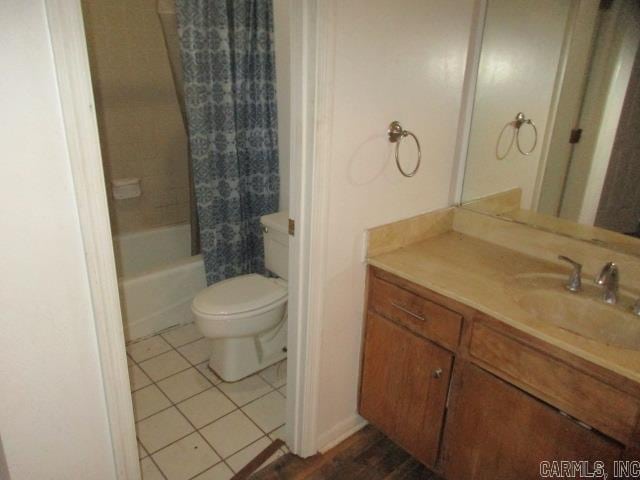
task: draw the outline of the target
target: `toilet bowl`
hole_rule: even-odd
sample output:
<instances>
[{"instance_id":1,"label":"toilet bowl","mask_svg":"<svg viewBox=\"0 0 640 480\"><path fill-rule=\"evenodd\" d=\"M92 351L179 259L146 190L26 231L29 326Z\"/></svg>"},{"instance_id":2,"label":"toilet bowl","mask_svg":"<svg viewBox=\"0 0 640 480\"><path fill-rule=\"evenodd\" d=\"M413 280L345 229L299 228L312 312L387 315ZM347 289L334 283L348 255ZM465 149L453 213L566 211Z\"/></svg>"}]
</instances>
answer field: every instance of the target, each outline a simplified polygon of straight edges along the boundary
<instances>
[{"instance_id":1,"label":"toilet bowl","mask_svg":"<svg viewBox=\"0 0 640 480\"><path fill-rule=\"evenodd\" d=\"M287 284L288 256L287 211L261 217L264 235L266 268L281 278L269 277L257 274L249 274L231 278L211 285L197 294L191 304L196 326L211 343L210 368L225 381L232 382L239 380L286 358L287 324Z\"/></svg>"}]
</instances>

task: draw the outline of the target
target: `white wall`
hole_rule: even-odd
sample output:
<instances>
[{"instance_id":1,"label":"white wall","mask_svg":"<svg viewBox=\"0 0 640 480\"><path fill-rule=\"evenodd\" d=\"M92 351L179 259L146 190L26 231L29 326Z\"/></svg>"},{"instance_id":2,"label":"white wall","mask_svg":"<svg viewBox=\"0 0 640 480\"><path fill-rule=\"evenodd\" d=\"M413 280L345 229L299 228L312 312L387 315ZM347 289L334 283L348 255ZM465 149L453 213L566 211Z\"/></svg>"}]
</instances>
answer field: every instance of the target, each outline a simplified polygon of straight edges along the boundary
<instances>
[{"instance_id":1,"label":"white wall","mask_svg":"<svg viewBox=\"0 0 640 480\"><path fill-rule=\"evenodd\" d=\"M3 100L0 112L0 150L0 220L3 247L0 256L0 305L1 315L0 352L0 428L6 462L12 480L53 479L115 479L113 459L87 274L62 120L48 28L43 0L12 0L0 4L0 56L3 66L0 84Z\"/></svg>"},{"instance_id":2,"label":"white wall","mask_svg":"<svg viewBox=\"0 0 640 480\"><path fill-rule=\"evenodd\" d=\"M364 299L365 265L363 261L364 233L368 228L446 206L450 187L473 5L473 0L403 0L392 2L384 0L334 0L333 37L327 40L335 55L333 80L318 87L333 95L333 110L330 119L321 118L320 123L328 122L332 143L326 147L329 151L327 254L324 284L325 299L323 308L318 410L316 425L319 448L336 440L358 424L356 409ZM391 120L399 120L405 128L414 132L422 142L423 162L420 170L414 178L403 178L394 165L393 147L387 140L386 130ZM403 145L401 153L408 166L412 166L417 151L408 138Z\"/></svg>"},{"instance_id":3,"label":"white wall","mask_svg":"<svg viewBox=\"0 0 640 480\"><path fill-rule=\"evenodd\" d=\"M483 39L463 193L463 202L516 187L523 188L522 208L530 208L533 197L556 78L565 32L570 0L490 0L488 4L487 17ZM515 143L506 158L499 160L496 154L496 147L501 131L507 122L511 122L520 110L533 120L538 130L538 140L536 148L530 156L524 156L518 152ZM534 144L531 126L523 125L520 139L524 150ZM506 151L513 132L513 128L507 128L500 143L499 152L502 157Z\"/></svg>"},{"instance_id":4,"label":"white wall","mask_svg":"<svg viewBox=\"0 0 640 480\"><path fill-rule=\"evenodd\" d=\"M287 210L289 205L289 191L290 133L291 124L290 117L290 64L291 60L290 47L290 35L289 0L273 0L274 14L274 24L276 67L278 122L278 133L280 180L280 188L279 205L280 210Z\"/></svg>"}]
</instances>

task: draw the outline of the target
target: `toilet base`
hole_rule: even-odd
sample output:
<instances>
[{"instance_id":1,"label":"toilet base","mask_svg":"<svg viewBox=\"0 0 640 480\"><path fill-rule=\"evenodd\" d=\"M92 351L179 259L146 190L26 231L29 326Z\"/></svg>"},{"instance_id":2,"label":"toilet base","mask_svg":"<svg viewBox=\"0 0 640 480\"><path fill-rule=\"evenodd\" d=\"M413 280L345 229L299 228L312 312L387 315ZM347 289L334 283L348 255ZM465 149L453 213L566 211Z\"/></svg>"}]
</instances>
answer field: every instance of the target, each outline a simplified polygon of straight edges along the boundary
<instances>
[{"instance_id":1,"label":"toilet base","mask_svg":"<svg viewBox=\"0 0 640 480\"><path fill-rule=\"evenodd\" d=\"M234 382L240 380L272 365L286 358L285 348L287 343L287 323L285 319L275 328L257 336L211 339L212 351L209 366L224 382Z\"/></svg>"}]
</instances>

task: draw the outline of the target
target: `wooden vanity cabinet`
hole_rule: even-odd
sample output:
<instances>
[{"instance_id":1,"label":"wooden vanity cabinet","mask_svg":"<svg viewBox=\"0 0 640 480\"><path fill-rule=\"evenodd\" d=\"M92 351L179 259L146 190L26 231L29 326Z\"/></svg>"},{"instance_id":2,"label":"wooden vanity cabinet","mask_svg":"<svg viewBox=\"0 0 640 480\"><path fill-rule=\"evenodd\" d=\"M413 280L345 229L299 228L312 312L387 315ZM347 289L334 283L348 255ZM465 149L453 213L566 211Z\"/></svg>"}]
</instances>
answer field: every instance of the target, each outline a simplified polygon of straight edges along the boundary
<instances>
[{"instance_id":1,"label":"wooden vanity cabinet","mask_svg":"<svg viewBox=\"0 0 640 480\"><path fill-rule=\"evenodd\" d=\"M392 321L388 320L373 312L368 313L360 398L360 414L426 465L434 466L437 459L453 356L448 352Z\"/></svg>"},{"instance_id":2,"label":"wooden vanity cabinet","mask_svg":"<svg viewBox=\"0 0 640 480\"><path fill-rule=\"evenodd\" d=\"M540 461L576 460L603 461L607 472L613 472L613 461L622 457L622 448L620 444L582 426L562 413L513 386L472 364L466 364L461 374L461 382L446 430L446 446L443 453L444 475L449 480L485 480L540 479Z\"/></svg>"},{"instance_id":3,"label":"wooden vanity cabinet","mask_svg":"<svg viewBox=\"0 0 640 480\"><path fill-rule=\"evenodd\" d=\"M370 275L369 280L369 298L364 343L359 408L361 415L368 420L427 466L434 467L437 461L455 350L459 342L462 320L462 315L387 280L381 276Z\"/></svg>"},{"instance_id":4,"label":"wooden vanity cabinet","mask_svg":"<svg viewBox=\"0 0 640 480\"><path fill-rule=\"evenodd\" d=\"M539 478L540 460L598 460L606 463L611 477L613 461L619 459L637 460L640 449L640 385L447 298L374 267L370 267L359 404L360 414L426 465L452 480Z\"/></svg>"}]
</instances>

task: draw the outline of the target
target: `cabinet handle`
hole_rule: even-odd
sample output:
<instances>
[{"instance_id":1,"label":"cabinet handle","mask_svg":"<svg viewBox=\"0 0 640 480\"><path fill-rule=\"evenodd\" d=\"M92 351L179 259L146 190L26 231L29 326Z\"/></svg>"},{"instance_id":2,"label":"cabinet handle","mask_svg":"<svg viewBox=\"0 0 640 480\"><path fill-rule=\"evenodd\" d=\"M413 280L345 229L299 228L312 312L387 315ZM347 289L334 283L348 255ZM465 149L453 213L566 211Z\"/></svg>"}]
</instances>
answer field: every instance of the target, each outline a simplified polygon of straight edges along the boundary
<instances>
[{"instance_id":1,"label":"cabinet handle","mask_svg":"<svg viewBox=\"0 0 640 480\"><path fill-rule=\"evenodd\" d=\"M422 316L411 311L405 307L394 302L391 302L391 305L402 311L407 314L419 320L424 321L425 321L425 317Z\"/></svg>"},{"instance_id":2,"label":"cabinet handle","mask_svg":"<svg viewBox=\"0 0 640 480\"><path fill-rule=\"evenodd\" d=\"M443 372L442 368L437 368L433 373L433 378L438 379L440 379L442 376Z\"/></svg>"}]
</instances>

